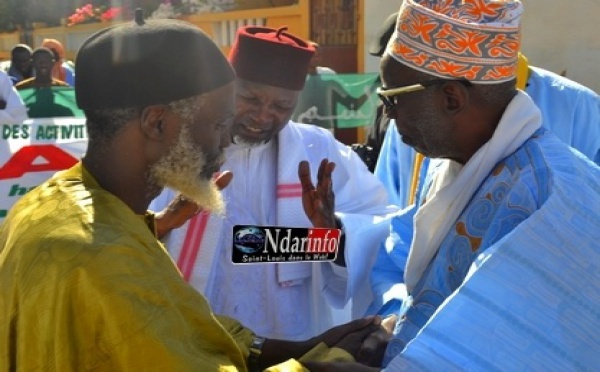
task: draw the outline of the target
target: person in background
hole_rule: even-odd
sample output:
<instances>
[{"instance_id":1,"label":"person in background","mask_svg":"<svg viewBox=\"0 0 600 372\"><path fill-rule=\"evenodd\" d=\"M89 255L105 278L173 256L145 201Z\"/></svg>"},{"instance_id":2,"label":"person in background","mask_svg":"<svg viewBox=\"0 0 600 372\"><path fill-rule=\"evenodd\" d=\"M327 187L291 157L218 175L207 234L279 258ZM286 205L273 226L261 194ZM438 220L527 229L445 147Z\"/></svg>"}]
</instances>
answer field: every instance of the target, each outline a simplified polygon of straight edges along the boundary
<instances>
[{"instance_id":1,"label":"person in background","mask_svg":"<svg viewBox=\"0 0 600 372\"><path fill-rule=\"evenodd\" d=\"M377 107L375 121L367 128L365 145L371 148L369 156L376 161L369 162L369 169L374 172L377 160L379 156L385 136L386 131L389 126L390 120L388 116L384 114L384 106L381 102ZM376 57L381 58L385 50L388 41L393 33L395 24L397 17L397 13L393 13L384 21L376 36L371 42L369 49L369 54ZM375 84L381 84L381 78L380 75Z\"/></svg>"},{"instance_id":2,"label":"person in background","mask_svg":"<svg viewBox=\"0 0 600 372\"><path fill-rule=\"evenodd\" d=\"M27 110L22 99L14 87L11 80L6 73L0 70L0 124L17 124L22 122L29 117L27 115Z\"/></svg>"},{"instance_id":3,"label":"person in background","mask_svg":"<svg viewBox=\"0 0 600 372\"><path fill-rule=\"evenodd\" d=\"M54 86L69 86L68 84L61 80L56 79L52 77L52 72L54 61L54 54L50 49L43 47L39 47L34 50L32 54L32 64L35 76L24 80L15 85L16 90L20 90L30 88L46 88Z\"/></svg>"},{"instance_id":4,"label":"person in background","mask_svg":"<svg viewBox=\"0 0 600 372\"><path fill-rule=\"evenodd\" d=\"M562 117L544 116L530 96L517 88L521 1L405 0L398 14L396 30L381 61L382 88L378 92L404 142L431 160L427 174L421 173L416 201L393 218L391 234L380 250L370 278L375 298L369 313L397 315L398 320L384 360L389 370L524 370L592 370L599 364L600 333L595 311L600 305L600 285L595 268L600 265L597 243L600 238L600 168L547 129L563 125Z\"/></svg>"},{"instance_id":5,"label":"person in background","mask_svg":"<svg viewBox=\"0 0 600 372\"><path fill-rule=\"evenodd\" d=\"M397 210L388 204L385 190L351 149L336 140L329 131L314 125L299 124L289 120L306 80L308 67L314 51L308 43L282 29L249 26L240 28L229 56L237 75L236 112L232 128L232 145L225 150L226 161L222 168L233 171L235 177L223 191L227 203L225 215L202 213L195 215L196 207L188 209L175 205L168 206L176 196L176 192L166 189L151 205L150 210L161 211L158 225L171 232L164 238L167 248L191 285L206 296L216 312L234 317L261 334L273 337L299 340L311 337L350 317L349 311L335 312L351 301L354 317L363 314L370 301L367 276L379 243L387 233L389 225L384 216ZM341 228L345 237L335 262L234 265L232 261L232 229L234 225ZM355 281L345 281L349 271L356 272Z\"/></svg>"},{"instance_id":6,"label":"person in background","mask_svg":"<svg viewBox=\"0 0 600 372\"><path fill-rule=\"evenodd\" d=\"M532 98L541 111L543 118L547 118L545 126L566 143L579 151L595 163L600 165L600 97L597 93L581 84L552 72L539 67L529 65L526 57L520 54L520 62L526 70L527 75L523 80L527 81L524 89Z\"/></svg>"},{"instance_id":7,"label":"person in background","mask_svg":"<svg viewBox=\"0 0 600 372\"><path fill-rule=\"evenodd\" d=\"M33 70L31 58L32 58L32 48L25 44L16 44L11 51L11 57L10 66L7 71L7 73L12 80L13 85L15 85L21 81L29 78L33 77Z\"/></svg>"},{"instance_id":8,"label":"person in background","mask_svg":"<svg viewBox=\"0 0 600 372\"><path fill-rule=\"evenodd\" d=\"M41 46L49 49L53 51L55 62L52 71L52 78L63 81L67 83L68 85L73 86L75 81L74 67L71 62L65 59L65 50L63 44L59 41L55 39L43 39Z\"/></svg>"},{"instance_id":9,"label":"person in background","mask_svg":"<svg viewBox=\"0 0 600 372\"><path fill-rule=\"evenodd\" d=\"M231 318L215 315L204 297L186 283L155 234L155 219L147 209L149 202L166 186L180 190L205 209L217 212L223 209L223 200L211 177L223 162L223 149L230 144L229 126L235 105L235 73L214 42L195 26L176 20L146 21L136 12L136 22L114 26L95 33L84 42L77 56L76 102L85 111L89 142L87 152L75 166L59 173L21 198L10 211L0 231L0 370L205 371L255 371L275 365L269 371L303 371L314 362L330 360L369 360L370 349L362 347L363 340L380 331L379 318L360 319L301 342L265 339ZM114 59L115 51L122 59Z\"/></svg>"}]
</instances>

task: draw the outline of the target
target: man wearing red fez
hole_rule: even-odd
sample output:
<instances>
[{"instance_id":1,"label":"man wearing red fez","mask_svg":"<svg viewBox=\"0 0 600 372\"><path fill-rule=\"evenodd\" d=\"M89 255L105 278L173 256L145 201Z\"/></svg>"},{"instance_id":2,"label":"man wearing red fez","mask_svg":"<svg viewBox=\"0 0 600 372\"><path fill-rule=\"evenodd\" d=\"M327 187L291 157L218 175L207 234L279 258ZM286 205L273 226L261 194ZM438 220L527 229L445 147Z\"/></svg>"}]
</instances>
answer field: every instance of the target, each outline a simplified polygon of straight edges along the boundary
<instances>
[{"instance_id":1,"label":"man wearing red fez","mask_svg":"<svg viewBox=\"0 0 600 372\"><path fill-rule=\"evenodd\" d=\"M226 161L221 169L231 171L235 176L223 191L227 211L221 215L199 214L170 233L165 240L168 250L180 267L184 276L195 288L206 296L216 312L234 317L260 334L270 337L300 340L311 337L349 318L362 316L369 302L368 273L376 252L389 227L384 216L396 210L388 206L386 191L351 149L339 142L326 129L289 121L303 87L314 48L282 28L244 27L239 29L229 59L236 73L236 113L232 127L232 145L225 150ZM234 225L341 228L344 236L335 262L311 262L232 265L232 229ZM153 202L153 210L162 210L176 194L166 191ZM353 272L355 280L347 281L348 272Z\"/></svg>"}]
</instances>

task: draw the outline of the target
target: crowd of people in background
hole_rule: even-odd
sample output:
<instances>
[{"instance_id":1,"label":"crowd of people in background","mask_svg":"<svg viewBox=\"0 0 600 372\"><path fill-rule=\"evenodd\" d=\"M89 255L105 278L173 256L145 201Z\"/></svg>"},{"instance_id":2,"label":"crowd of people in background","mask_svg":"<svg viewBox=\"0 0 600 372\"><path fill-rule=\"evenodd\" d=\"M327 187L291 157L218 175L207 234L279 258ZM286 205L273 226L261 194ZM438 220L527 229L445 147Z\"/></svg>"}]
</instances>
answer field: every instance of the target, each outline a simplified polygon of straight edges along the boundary
<instances>
[{"instance_id":1,"label":"crowd of people in background","mask_svg":"<svg viewBox=\"0 0 600 372\"><path fill-rule=\"evenodd\" d=\"M25 80L35 78L40 68L45 69L45 65L36 67L34 61L34 55L36 55L36 51L49 51L51 55L51 66L50 70L52 81L57 84L68 86L74 86L75 77L74 76L74 64L65 58L65 49L61 42L55 39L44 39L39 47L34 50L29 45L23 44L17 44L11 50L11 59L3 64L2 70L9 76L15 86Z\"/></svg>"},{"instance_id":2,"label":"crowd of people in background","mask_svg":"<svg viewBox=\"0 0 600 372\"><path fill-rule=\"evenodd\" d=\"M65 58L65 50L61 42L55 39L44 39L39 47L33 49L27 44L16 44L11 51L11 59L0 65L0 88L3 92L0 96L0 123L14 124L19 123L28 118L74 116L72 111L54 103L53 92L48 88L57 87L69 87L73 90L75 81L74 64ZM27 105L18 91L26 90L34 88L33 94L36 98L31 105Z\"/></svg>"},{"instance_id":3,"label":"crowd of people in background","mask_svg":"<svg viewBox=\"0 0 600 372\"><path fill-rule=\"evenodd\" d=\"M530 64L520 49L522 1L407 0L384 24L369 50L381 63L377 95L380 102L367 144L351 147L339 142L327 128L291 121L309 74L336 73L321 67L317 44L280 28L241 26L227 57L201 29L178 20L147 20L137 11L135 20L97 32L84 42L74 64L66 60L64 46L48 38L37 48L16 44L5 72L0 71L0 124L24 121L28 112L18 92L71 86L87 120L88 146L81 160L22 196L0 226L0 370L242 370L255 371L588 370L598 366L600 286L600 96L582 85ZM336 258L326 262L234 264L235 226L340 230Z\"/></svg>"}]
</instances>

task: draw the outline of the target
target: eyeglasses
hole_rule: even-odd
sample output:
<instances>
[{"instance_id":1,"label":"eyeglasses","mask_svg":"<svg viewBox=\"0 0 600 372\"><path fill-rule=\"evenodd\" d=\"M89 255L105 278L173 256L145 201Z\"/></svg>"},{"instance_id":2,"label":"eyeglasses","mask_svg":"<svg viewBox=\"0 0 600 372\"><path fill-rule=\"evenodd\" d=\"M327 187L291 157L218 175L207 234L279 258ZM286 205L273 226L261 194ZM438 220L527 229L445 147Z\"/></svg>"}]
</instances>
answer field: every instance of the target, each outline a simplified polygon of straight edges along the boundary
<instances>
[{"instance_id":1,"label":"eyeglasses","mask_svg":"<svg viewBox=\"0 0 600 372\"><path fill-rule=\"evenodd\" d=\"M459 82L464 85L468 87L472 85L468 80L464 79L453 80L443 79L434 79L406 86L399 87L390 89L386 89L382 87L377 88L376 92L378 96L388 110L395 108L396 103L395 97L400 95L423 90L430 86L455 81Z\"/></svg>"}]
</instances>

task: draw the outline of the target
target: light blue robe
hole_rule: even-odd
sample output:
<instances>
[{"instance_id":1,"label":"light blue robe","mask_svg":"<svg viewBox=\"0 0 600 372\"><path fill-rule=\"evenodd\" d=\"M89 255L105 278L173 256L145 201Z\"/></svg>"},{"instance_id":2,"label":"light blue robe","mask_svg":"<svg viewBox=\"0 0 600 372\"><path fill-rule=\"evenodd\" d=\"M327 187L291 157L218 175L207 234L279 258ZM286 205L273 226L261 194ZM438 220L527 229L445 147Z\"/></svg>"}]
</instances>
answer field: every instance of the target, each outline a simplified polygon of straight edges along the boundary
<instances>
[{"instance_id":1,"label":"light blue robe","mask_svg":"<svg viewBox=\"0 0 600 372\"><path fill-rule=\"evenodd\" d=\"M578 83L546 70L530 66L531 72L525 92L529 94L541 111L543 120L543 126L550 130L566 143L578 150L596 163L600 165L600 97L590 89ZM389 194L390 202L402 208L408 205L409 195L415 152L411 147L403 143L393 120L388 127L374 173L381 180ZM426 168L427 162L422 167Z\"/></svg>"},{"instance_id":2,"label":"light blue robe","mask_svg":"<svg viewBox=\"0 0 600 372\"><path fill-rule=\"evenodd\" d=\"M531 73L525 90L532 98L542 112L543 126L550 130L566 143L578 150L594 162L600 165L600 96L585 86L546 70L535 67L530 67Z\"/></svg>"},{"instance_id":3,"label":"light blue robe","mask_svg":"<svg viewBox=\"0 0 600 372\"><path fill-rule=\"evenodd\" d=\"M386 353L384 366L397 356L389 370L397 370L404 367L445 370L450 368L484 370L521 370L525 368L564 366L568 369L583 369L600 364L600 310L600 251L594 248L600 243L600 169L579 153L564 145L557 137L543 129L539 130L514 153L501 161L483 182L446 236L410 297L390 300L389 288L402 282L413 231L414 205L392 220L392 234L379 254L371 277L375 298L371 312L401 315ZM426 179L415 204L420 204L431 183ZM430 169L429 176L435 175L436 169Z\"/></svg>"}]
</instances>

